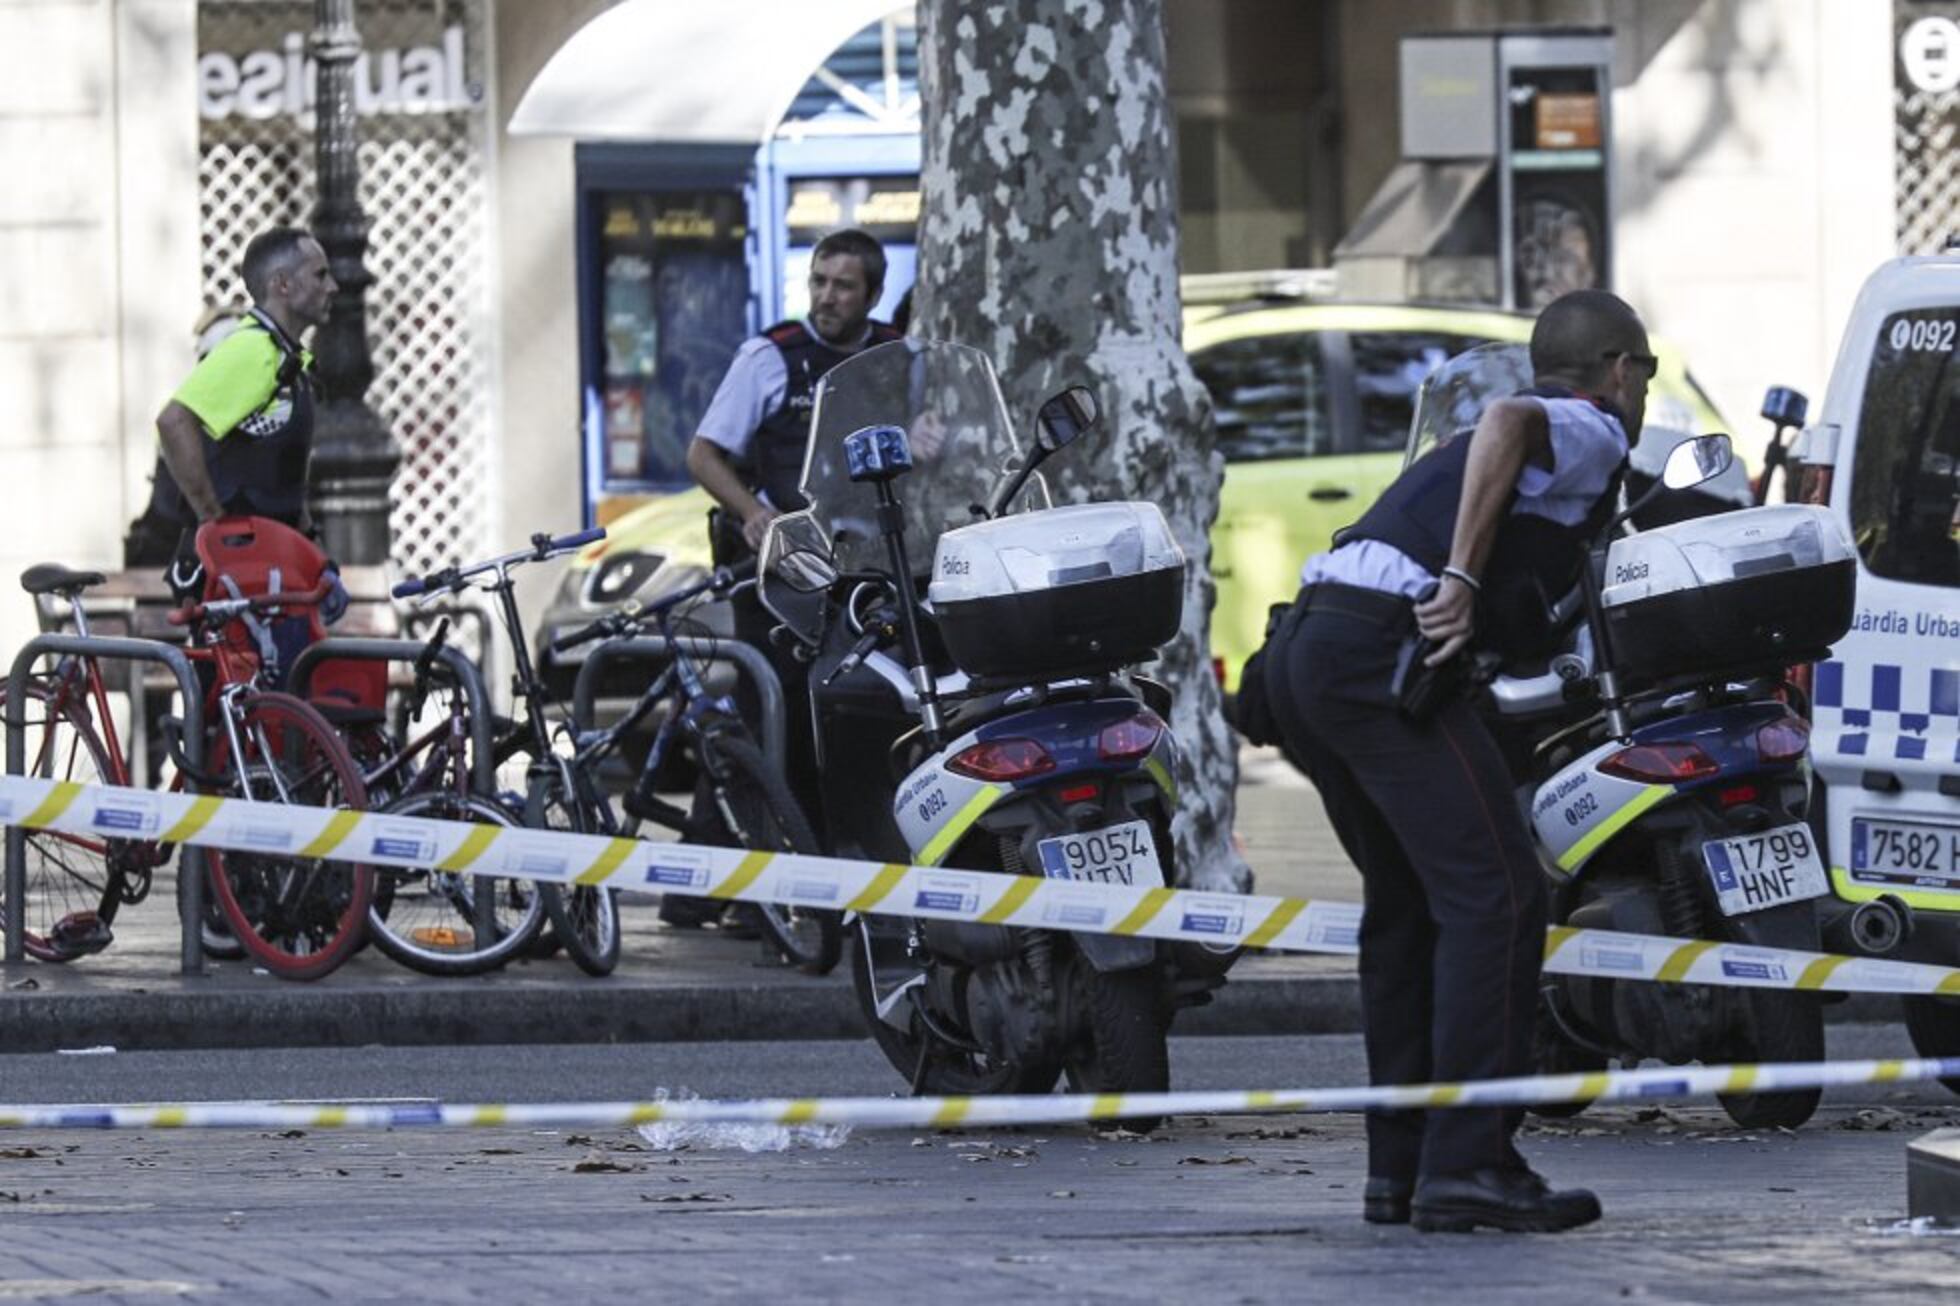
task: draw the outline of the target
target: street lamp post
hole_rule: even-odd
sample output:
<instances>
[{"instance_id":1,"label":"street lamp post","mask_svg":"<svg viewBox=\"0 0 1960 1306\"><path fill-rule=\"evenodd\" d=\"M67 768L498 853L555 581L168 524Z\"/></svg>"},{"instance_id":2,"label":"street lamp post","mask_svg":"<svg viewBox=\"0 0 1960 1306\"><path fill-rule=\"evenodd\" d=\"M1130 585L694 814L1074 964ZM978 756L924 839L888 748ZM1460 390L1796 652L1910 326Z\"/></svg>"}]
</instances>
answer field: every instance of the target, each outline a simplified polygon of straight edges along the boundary
<instances>
[{"instance_id":1,"label":"street lamp post","mask_svg":"<svg viewBox=\"0 0 1960 1306\"><path fill-rule=\"evenodd\" d=\"M360 205L353 75L362 44L353 17L353 0L314 0L315 25L308 44L316 64L315 131L318 196L310 228L322 246L339 287L328 322L317 330L314 344L320 396L311 473L311 509L329 553L343 564L381 564L389 555L389 487L400 460L399 448L382 420L364 400L375 373L367 342L364 296L373 279L363 263L369 227Z\"/></svg>"}]
</instances>

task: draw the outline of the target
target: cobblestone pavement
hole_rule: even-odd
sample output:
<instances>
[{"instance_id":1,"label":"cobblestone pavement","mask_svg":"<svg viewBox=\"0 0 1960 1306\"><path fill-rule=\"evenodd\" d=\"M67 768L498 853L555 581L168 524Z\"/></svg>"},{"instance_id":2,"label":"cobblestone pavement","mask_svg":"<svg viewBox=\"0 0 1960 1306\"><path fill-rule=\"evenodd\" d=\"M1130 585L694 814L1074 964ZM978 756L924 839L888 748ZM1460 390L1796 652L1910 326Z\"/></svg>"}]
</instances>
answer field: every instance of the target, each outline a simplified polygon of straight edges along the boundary
<instances>
[{"instance_id":1,"label":"cobblestone pavement","mask_svg":"<svg viewBox=\"0 0 1960 1306\"><path fill-rule=\"evenodd\" d=\"M1940 1089L1897 1087L1837 1091L1814 1122L1797 1133L1737 1130L1712 1106L1617 1108L1527 1126L1526 1152L1554 1181L1593 1185L1608 1210L1601 1225L1559 1237L1447 1236L1365 1226L1357 1216L1363 1164L1360 1120L1353 1116L1181 1119L1148 1140L1077 1130L855 1133L837 1145L748 1154L722 1140L651 1140L626 1131L0 1133L0 1300L397 1301L672 1300L1202 1302L1744 1302L1935 1301L1960 1288L1960 1238L1903 1234L1905 1143L1960 1116ZM301 1054L250 1083L228 1080L242 1052L211 1063L204 1096L283 1091L397 1093L440 1085L449 1098L557 1087L559 1097L593 1099L687 1083L707 1092L874 1091L891 1086L870 1049L835 1042L559 1050L559 1084L534 1067L508 1080L493 1048L463 1059L433 1049ZM1237 1080L1349 1082L1358 1068L1358 1039L1180 1040L1178 1082L1190 1088ZM196 1085L196 1054L151 1054L81 1059L110 1099ZM49 1082L38 1058L0 1058L10 1101L37 1085L66 1093L90 1087L87 1075ZM1884 1052L1897 1031L1834 1030L1837 1057Z\"/></svg>"},{"instance_id":2,"label":"cobblestone pavement","mask_svg":"<svg viewBox=\"0 0 1960 1306\"><path fill-rule=\"evenodd\" d=\"M1797 1135L1737 1134L1710 1109L1609 1111L1532 1139L1532 1154L1553 1177L1584 1178L1600 1192L1609 1217L1594 1229L1554 1237L1448 1236L1366 1226L1357 1218L1361 1126L1352 1117L1186 1122L1144 1142L1079 1132L855 1135L835 1149L748 1155L733 1150L656 1151L630 1133L23 1135L0 1140L0 1300L88 1295L99 1300L566 1301L685 1299L919 1301L1435 1301L1561 1302L1623 1298L1662 1302L1934 1301L1960 1289L1960 1240L1886 1232L1903 1213L1903 1131L1887 1116L1838 1110ZM1942 1108L1897 1121L1914 1129L1956 1115Z\"/></svg>"}]
</instances>

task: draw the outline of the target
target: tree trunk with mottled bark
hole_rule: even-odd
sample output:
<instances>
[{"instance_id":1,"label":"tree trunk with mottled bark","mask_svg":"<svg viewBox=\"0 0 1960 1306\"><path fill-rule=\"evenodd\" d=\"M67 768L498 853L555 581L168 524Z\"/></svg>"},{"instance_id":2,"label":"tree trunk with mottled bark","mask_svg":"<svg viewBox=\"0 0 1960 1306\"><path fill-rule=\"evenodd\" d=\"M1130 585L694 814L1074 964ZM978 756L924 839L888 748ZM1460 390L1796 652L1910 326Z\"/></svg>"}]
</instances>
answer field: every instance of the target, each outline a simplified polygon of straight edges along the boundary
<instances>
[{"instance_id":1,"label":"tree trunk with mottled bark","mask_svg":"<svg viewBox=\"0 0 1960 1306\"><path fill-rule=\"evenodd\" d=\"M1172 725L1183 747L1176 857L1180 882L1212 889L1245 888L1250 876L1230 841L1238 758L1210 661L1206 627L1214 597L1207 544L1222 475L1209 403L1179 344L1178 232L1171 111L1166 86L1162 0L921 0L921 85L925 126L919 284L912 318L914 333L974 345L991 354L1016 421L1028 424L1042 399L1074 382L1091 386L1105 413L1104 427L1043 467L1057 502L1143 499L1160 505L1188 558L1182 633L1152 669L1177 695Z\"/></svg>"}]
</instances>

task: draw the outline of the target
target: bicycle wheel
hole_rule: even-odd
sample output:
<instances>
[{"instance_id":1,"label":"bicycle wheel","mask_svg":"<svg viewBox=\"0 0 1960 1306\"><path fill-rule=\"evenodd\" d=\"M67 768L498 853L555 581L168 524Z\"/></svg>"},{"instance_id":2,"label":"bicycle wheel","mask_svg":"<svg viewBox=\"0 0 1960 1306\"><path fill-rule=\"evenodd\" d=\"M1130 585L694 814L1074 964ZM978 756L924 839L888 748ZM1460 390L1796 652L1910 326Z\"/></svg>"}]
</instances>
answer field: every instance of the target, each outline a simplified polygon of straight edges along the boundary
<instances>
[{"instance_id":1,"label":"bicycle wheel","mask_svg":"<svg viewBox=\"0 0 1960 1306\"><path fill-rule=\"evenodd\" d=\"M721 734L705 738L701 744L703 770L708 773L722 821L736 847L759 851L820 854L822 849L781 773L768 763L757 744L737 734ZM837 911L779 904L756 903L762 928L785 962L813 976L829 973L840 958L842 943L842 914Z\"/></svg>"},{"instance_id":2,"label":"bicycle wheel","mask_svg":"<svg viewBox=\"0 0 1960 1306\"><path fill-rule=\"evenodd\" d=\"M611 974L619 962L621 933L616 891L610 888L541 882L537 887L554 934L575 963L588 974L600 977ZM578 806L564 794L560 780L555 775L540 782L527 806L526 823L538 828L578 832L588 831L590 824Z\"/></svg>"},{"instance_id":3,"label":"bicycle wheel","mask_svg":"<svg viewBox=\"0 0 1960 1306\"><path fill-rule=\"evenodd\" d=\"M377 867L376 892L367 917L368 936L384 954L409 967L434 975L470 975L495 969L528 944L543 926L545 906L534 882L423 868ZM496 804L474 795L463 797L445 791L411 794L380 809L384 814L515 827L520 824ZM488 893L483 920L478 919L479 894ZM389 899L386 913L379 910L384 894Z\"/></svg>"},{"instance_id":4,"label":"bicycle wheel","mask_svg":"<svg viewBox=\"0 0 1960 1306\"><path fill-rule=\"evenodd\" d=\"M234 935L257 963L284 979L314 979L331 972L359 947L373 891L373 870L366 865L303 856L287 851L261 853L211 849L212 884ZM262 803L350 809L363 808L366 792L342 742L318 712L299 699L280 693L261 693L244 698L238 732L245 755L234 759L226 730L216 729L208 768L230 779L225 794Z\"/></svg>"},{"instance_id":5,"label":"bicycle wheel","mask_svg":"<svg viewBox=\"0 0 1960 1306\"><path fill-rule=\"evenodd\" d=\"M110 925L123 898L124 868L132 858L153 859L156 845L137 841L105 839L52 830L28 829L26 833L26 884L21 907L26 954L43 962L64 962L99 951L111 941ZM106 751L88 715L73 701L53 706L50 686L42 680L27 684L25 764L28 776L87 785L114 783ZM0 924L15 906L0 899ZM0 681L0 708L6 701L5 683Z\"/></svg>"}]
</instances>

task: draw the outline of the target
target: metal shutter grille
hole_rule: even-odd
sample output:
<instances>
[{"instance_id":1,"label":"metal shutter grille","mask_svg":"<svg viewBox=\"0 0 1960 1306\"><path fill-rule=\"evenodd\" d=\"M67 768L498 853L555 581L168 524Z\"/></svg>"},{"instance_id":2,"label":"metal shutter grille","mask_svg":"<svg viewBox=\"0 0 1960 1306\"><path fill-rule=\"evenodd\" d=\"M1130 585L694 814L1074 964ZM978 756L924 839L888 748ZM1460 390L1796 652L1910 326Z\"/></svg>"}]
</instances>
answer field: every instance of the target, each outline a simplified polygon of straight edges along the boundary
<instances>
[{"instance_id":1,"label":"metal shutter grille","mask_svg":"<svg viewBox=\"0 0 1960 1306\"><path fill-rule=\"evenodd\" d=\"M1960 3L1950 1L1902 0L1894 5L1895 91L1895 164L1898 252L1909 256L1941 252L1948 240L1960 235L1960 89L1928 92L1912 85L1898 51L1908 28L1923 18L1944 18L1960 24ZM1960 50L1954 50L1947 58L1960 59Z\"/></svg>"},{"instance_id":2,"label":"metal shutter grille","mask_svg":"<svg viewBox=\"0 0 1960 1306\"><path fill-rule=\"evenodd\" d=\"M355 15L367 52L441 45L445 28L461 27L471 107L459 111L366 113L359 118L361 198L371 228L367 264L374 281L365 301L376 378L367 397L401 445L402 461L394 486L391 518L394 561L417 572L490 550L498 493L492 412L486 177L488 113L482 102L487 13L483 0L359 0ZM304 224L314 202L312 116L235 114L200 120L200 173L204 298L207 305L245 302L236 267L250 236L271 224ZM313 6L291 0L207 0L199 6L199 52L281 51L287 34L310 32Z\"/></svg>"}]
</instances>

